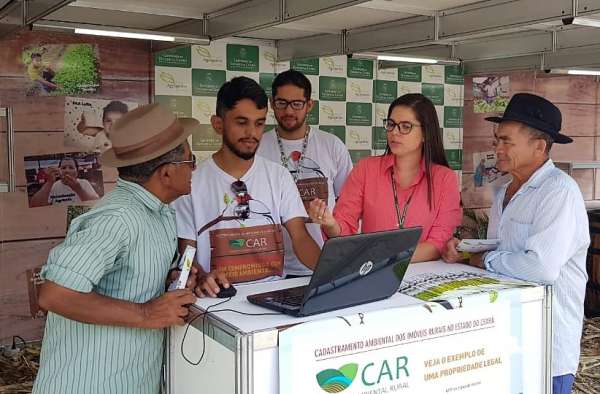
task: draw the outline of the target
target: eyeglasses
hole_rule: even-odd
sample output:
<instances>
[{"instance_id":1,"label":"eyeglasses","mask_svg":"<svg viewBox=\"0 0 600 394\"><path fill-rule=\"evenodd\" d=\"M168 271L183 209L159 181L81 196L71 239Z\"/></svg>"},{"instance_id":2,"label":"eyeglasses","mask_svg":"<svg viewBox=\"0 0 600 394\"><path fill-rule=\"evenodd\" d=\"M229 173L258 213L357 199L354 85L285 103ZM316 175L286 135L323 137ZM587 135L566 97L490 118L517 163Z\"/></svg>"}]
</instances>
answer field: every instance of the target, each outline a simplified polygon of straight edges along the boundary
<instances>
[{"instance_id":1,"label":"eyeglasses","mask_svg":"<svg viewBox=\"0 0 600 394\"><path fill-rule=\"evenodd\" d=\"M231 184L231 191L236 195L237 205L233 209L234 215L239 219L249 219L251 213L260 215L269 220L271 224L275 224L274 220L267 205L262 202L251 197L248 191L246 184L242 180L237 180ZM266 212L252 211L250 205L250 201L253 201L261 205L266 208Z\"/></svg>"},{"instance_id":2,"label":"eyeglasses","mask_svg":"<svg viewBox=\"0 0 600 394\"><path fill-rule=\"evenodd\" d=\"M192 171L196 169L196 159L195 155L192 154L190 160L175 161L167 163L164 164L173 164L177 165L182 164L191 164Z\"/></svg>"},{"instance_id":3,"label":"eyeglasses","mask_svg":"<svg viewBox=\"0 0 600 394\"><path fill-rule=\"evenodd\" d=\"M302 110L305 106L307 102L308 101L300 100L293 100L289 101L284 99L275 99L273 103L275 109L284 110L290 105L292 109L297 110Z\"/></svg>"},{"instance_id":4,"label":"eyeglasses","mask_svg":"<svg viewBox=\"0 0 600 394\"><path fill-rule=\"evenodd\" d=\"M421 127L421 125L405 121L400 122L396 123L393 119L383 119L383 123L384 127L388 133L392 133L397 128L399 133L404 135L408 134L412 131L413 127Z\"/></svg>"},{"instance_id":5,"label":"eyeglasses","mask_svg":"<svg viewBox=\"0 0 600 394\"><path fill-rule=\"evenodd\" d=\"M299 162L295 170L290 170L290 173L294 174L298 174L304 172L313 172L317 174L321 177L325 177L324 173L321 170L319 165L311 159L307 157L304 157L304 161L301 165Z\"/></svg>"},{"instance_id":6,"label":"eyeglasses","mask_svg":"<svg viewBox=\"0 0 600 394\"><path fill-rule=\"evenodd\" d=\"M249 201L251 200L251 196L248 194L248 190L246 185L242 180L237 180L231 184L231 191L235 194L238 204L234 208L234 215L242 219L248 219L250 215L250 208Z\"/></svg>"}]
</instances>

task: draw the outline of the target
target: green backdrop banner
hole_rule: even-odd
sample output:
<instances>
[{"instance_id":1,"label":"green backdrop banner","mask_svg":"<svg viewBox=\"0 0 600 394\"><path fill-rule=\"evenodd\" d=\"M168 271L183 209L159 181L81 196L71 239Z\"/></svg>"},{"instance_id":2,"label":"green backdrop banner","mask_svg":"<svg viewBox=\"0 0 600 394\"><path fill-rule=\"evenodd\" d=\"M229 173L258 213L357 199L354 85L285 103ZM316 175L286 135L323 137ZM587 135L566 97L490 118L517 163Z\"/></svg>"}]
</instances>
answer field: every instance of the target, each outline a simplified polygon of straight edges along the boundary
<instances>
[{"instance_id":1,"label":"green backdrop banner","mask_svg":"<svg viewBox=\"0 0 600 394\"><path fill-rule=\"evenodd\" d=\"M276 48L263 45L241 44L221 40L208 46L192 46L161 51L155 54L155 101L167 105L179 116L192 116L199 120L203 126L202 131L192 136L192 146L198 157L207 157L220 146L220 137L210 128L210 116L215 112L217 90L227 80L242 75L255 79L271 95L271 83L277 74L291 67L306 74L311 81L315 105L308 117L308 122L339 137L347 146L354 161L366 156L383 153L386 146L386 133L382 126L390 103L399 96L408 93L421 93L430 98L436 107L448 161L453 169L462 170L462 138L464 91L464 78L460 66L426 65L410 65L394 68L378 69L375 61L362 59L349 59L345 56L299 59L288 62L276 62ZM276 123L270 108L267 130Z\"/></svg>"}]
</instances>

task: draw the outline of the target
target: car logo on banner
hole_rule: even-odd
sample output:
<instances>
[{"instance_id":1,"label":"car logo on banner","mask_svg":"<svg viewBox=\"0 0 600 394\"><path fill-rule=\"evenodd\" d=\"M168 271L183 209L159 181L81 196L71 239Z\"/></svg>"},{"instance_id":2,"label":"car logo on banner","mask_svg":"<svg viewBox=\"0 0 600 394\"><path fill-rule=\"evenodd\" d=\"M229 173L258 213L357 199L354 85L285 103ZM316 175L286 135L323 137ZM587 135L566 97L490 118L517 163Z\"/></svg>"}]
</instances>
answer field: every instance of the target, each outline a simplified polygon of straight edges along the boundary
<instances>
[{"instance_id":1,"label":"car logo on banner","mask_svg":"<svg viewBox=\"0 0 600 394\"><path fill-rule=\"evenodd\" d=\"M234 249L239 249L244 247L246 240L244 239L235 239L229 241L229 246Z\"/></svg>"},{"instance_id":2,"label":"car logo on banner","mask_svg":"<svg viewBox=\"0 0 600 394\"><path fill-rule=\"evenodd\" d=\"M345 365L338 369L327 369L320 372L316 375L317 382L323 391L330 393L338 393L343 391L351 385L357 375L358 369L358 364L354 363L350 363Z\"/></svg>"}]
</instances>

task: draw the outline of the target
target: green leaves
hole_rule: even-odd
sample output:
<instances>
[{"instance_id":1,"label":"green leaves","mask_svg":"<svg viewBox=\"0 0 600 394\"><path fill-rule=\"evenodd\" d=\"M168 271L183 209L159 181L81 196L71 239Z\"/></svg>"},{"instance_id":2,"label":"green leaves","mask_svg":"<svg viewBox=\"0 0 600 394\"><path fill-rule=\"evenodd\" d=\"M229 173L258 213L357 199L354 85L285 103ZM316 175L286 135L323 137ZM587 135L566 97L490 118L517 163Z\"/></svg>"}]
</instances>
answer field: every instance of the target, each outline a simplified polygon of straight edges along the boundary
<instances>
[{"instance_id":1,"label":"green leaves","mask_svg":"<svg viewBox=\"0 0 600 394\"><path fill-rule=\"evenodd\" d=\"M55 93L63 95L72 95L90 93L94 93L97 89L99 85L99 77L97 61L93 46L88 44L69 45L63 59L63 65L57 72L54 80L59 86L59 90Z\"/></svg>"}]
</instances>

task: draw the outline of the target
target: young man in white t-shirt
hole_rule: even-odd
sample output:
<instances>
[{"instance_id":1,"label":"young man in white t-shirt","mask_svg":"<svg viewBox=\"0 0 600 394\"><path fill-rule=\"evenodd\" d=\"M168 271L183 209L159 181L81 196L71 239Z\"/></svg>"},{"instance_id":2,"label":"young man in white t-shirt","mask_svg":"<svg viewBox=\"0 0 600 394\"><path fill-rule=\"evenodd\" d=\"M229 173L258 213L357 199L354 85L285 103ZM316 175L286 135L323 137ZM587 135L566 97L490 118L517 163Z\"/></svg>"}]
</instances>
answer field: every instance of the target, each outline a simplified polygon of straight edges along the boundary
<instances>
[{"instance_id":1,"label":"young man in white t-shirt","mask_svg":"<svg viewBox=\"0 0 600 394\"><path fill-rule=\"evenodd\" d=\"M221 149L199 165L192 176L192 193L173 202L176 213L180 251L188 244L197 247L196 259L202 269L196 290L198 296L216 296L220 290L219 284L228 289L230 280L221 268L211 271L211 266L220 258L230 258L236 247L252 256L252 248L261 246L262 235L252 238L245 234L237 239L225 238L228 232L246 231L250 233L282 224L290 235L293 248L302 263L311 269L316 265L320 251L318 246L307 232L305 224L307 214L290 173L279 165L255 155L263 134L266 119L268 99L263 89L254 80L239 76L224 84L218 92L216 114L211 119L212 127L224 138ZM244 272L251 271L248 267L260 268L260 261L249 258ZM283 255L279 261L283 265Z\"/></svg>"},{"instance_id":2,"label":"young man in white t-shirt","mask_svg":"<svg viewBox=\"0 0 600 394\"><path fill-rule=\"evenodd\" d=\"M343 142L336 136L308 125L307 116L315 104L311 98L311 84L306 75L291 69L277 75L272 84L272 97L271 102L278 125L276 129L264 135L258 150L257 154L282 165L293 175L305 204L316 198L324 199L332 209L344 183L352 168L351 157ZM291 246L291 241L288 234L284 232L285 258L285 272L288 277L311 275L312 271L298 260ZM319 224L307 224L307 229L319 246L323 245L322 233Z\"/></svg>"}]
</instances>

